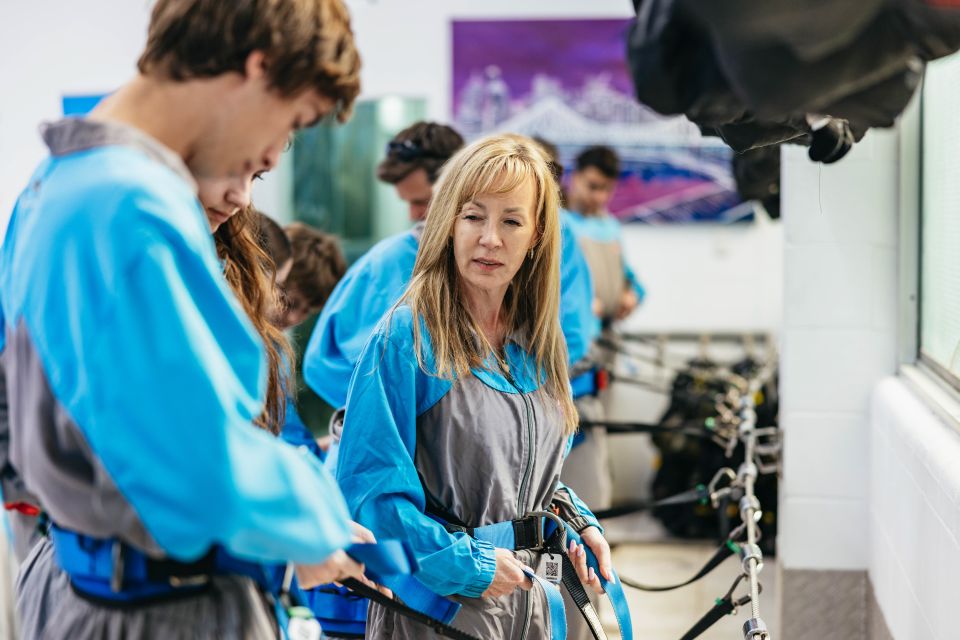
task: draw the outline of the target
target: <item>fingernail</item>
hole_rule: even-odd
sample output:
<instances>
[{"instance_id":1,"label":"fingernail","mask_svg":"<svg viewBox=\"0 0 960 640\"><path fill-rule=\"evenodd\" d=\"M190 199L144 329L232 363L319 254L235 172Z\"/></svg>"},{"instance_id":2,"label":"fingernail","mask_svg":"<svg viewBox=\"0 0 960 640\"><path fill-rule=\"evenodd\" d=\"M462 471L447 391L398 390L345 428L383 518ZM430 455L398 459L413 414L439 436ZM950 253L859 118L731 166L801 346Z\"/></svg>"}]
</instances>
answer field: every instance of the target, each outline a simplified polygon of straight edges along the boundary
<instances>
[{"instance_id":1,"label":"fingernail","mask_svg":"<svg viewBox=\"0 0 960 640\"><path fill-rule=\"evenodd\" d=\"M581 557L585 555L585 550L583 546L581 545L578 550L578 555L581 556Z\"/></svg>"},{"instance_id":2,"label":"fingernail","mask_svg":"<svg viewBox=\"0 0 960 640\"><path fill-rule=\"evenodd\" d=\"M593 568L591 567L589 570L588 574L589 578L589 582L593 582L596 578L595 573Z\"/></svg>"},{"instance_id":3,"label":"fingernail","mask_svg":"<svg viewBox=\"0 0 960 640\"><path fill-rule=\"evenodd\" d=\"M569 550L570 554L571 554L575 553L576 549L576 545L575 541L571 540L569 544Z\"/></svg>"}]
</instances>

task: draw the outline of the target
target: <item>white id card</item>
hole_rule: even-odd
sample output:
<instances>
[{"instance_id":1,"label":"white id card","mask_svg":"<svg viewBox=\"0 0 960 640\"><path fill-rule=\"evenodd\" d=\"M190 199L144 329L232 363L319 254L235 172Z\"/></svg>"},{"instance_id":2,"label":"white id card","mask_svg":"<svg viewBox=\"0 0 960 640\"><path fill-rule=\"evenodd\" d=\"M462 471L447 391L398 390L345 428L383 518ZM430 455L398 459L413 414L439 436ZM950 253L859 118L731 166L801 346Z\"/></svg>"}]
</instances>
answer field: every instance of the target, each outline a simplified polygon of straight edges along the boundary
<instances>
[{"instance_id":1,"label":"white id card","mask_svg":"<svg viewBox=\"0 0 960 640\"><path fill-rule=\"evenodd\" d=\"M558 584L562 581L562 556L558 554L545 553L541 553L537 574L548 581Z\"/></svg>"},{"instance_id":2,"label":"white id card","mask_svg":"<svg viewBox=\"0 0 960 640\"><path fill-rule=\"evenodd\" d=\"M321 627L318 621L312 618L291 618L287 626L287 635L290 640L321 640Z\"/></svg>"}]
</instances>

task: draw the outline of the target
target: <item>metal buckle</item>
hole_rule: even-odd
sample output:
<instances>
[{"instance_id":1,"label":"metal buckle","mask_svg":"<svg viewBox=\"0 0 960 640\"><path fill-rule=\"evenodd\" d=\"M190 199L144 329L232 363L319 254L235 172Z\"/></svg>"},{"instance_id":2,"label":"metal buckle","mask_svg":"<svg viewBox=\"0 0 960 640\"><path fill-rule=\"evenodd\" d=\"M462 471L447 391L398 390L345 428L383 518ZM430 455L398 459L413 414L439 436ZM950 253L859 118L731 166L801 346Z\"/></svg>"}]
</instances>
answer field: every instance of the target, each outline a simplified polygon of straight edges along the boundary
<instances>
[{"instance_id":1,"label":"metal buckle","mask_svg":"<svg viewBox=\"0 0 960 640\"><path fill-rule=\"evenodd\" d=\"M566 529L565 522L557 515L548 511L535 511L533 512L529 512L526 517L536 517L549 519L555 523L560 531L563 531L565 536ZM537 535L537 549L541 550L545 548L544 528L541 523L538 522L536 529Z\"/></svg>"},{"instance_id":2,"label":"metal buckle","mask_svg":"<svg viewBox=\"0 0 960 640\"><path fill-rule=\"evenodd\" d=\"M210 580L210 576L205 574L200 574L192 576L171 576L167 579L169 584L174 587L192 587L206 585Z\"/></svg>"},{"instance_id":3,"label":"metal buckle","mask_svg":"<svg viewBox=\"0 0 960 640\"><path fill-rule=\"evenodd\" d=\"M111 574L110 585L111 591L115 593L120 593L123 587L124 569L124 560L123 545L119 539L115 539L112 544L111 551L112 570Z\"/></svg>"}]
</instances>

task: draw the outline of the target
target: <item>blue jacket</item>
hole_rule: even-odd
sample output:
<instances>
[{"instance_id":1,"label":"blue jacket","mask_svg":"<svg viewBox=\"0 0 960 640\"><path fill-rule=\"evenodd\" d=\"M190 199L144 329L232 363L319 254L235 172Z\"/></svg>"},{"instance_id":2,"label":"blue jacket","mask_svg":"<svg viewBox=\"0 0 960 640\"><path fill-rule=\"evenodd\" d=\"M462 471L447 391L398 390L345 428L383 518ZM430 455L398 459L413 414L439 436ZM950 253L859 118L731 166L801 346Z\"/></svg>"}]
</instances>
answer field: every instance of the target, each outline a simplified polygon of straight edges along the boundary
<instances>
[{"instance_id":1,"label":"blue jacket","mask_svg":"<svg viewBox=\"0 0 960 640\"><path fill-rule=\"evenodd\" d=\"M426 373L418 364L414 349L412 312L403 305L379 324L358 361L349 392L336 476L356 521L370 528L378 538L400 537L411 544L421 569L415 576L437 594L479 597L492 581L496 563L493 546L460 533L451 533L427 514L428 496L468 526L480 526L513 519L548 507L556 492L568 491L579 513L596 523L586 506L559 482L559 469L571 443L564 435L558 406L541 396L533 362L516 340L508 342L505 350L512 379L505 378L491 363L464 379L448 380ZM426 336L423 351L426 369L436 370L425 324L421 325Z\"/></svg>"},{"instance_id":2,"label":"blue jacket","mask_svg":"<svg viewBox=\"0 0 960 640\"><path fill-rule=\"evenodd\" d=\"M99 538L116 536L142 548L185 560L197 558L216 544L240 557L267 562L319 562L350 542L349 512L332 478L315 458L252 426L261 409L265 386L265 355L256 333L222 277L207 223L185 165L166 148L129 127L70 119L52 126L45 134L53 155L40 166L16 204L0 255L0 341L11 416L11 442L0 442L0 460L9 461L44 509L61 525Z\"/></svg>"},{"instance_id":3,"label":"blue jacket","mask_svg":"<svg viewBox=\"0 0 960 640\"><path fill-rule=\"evenodd\" d=\"M622 228L619 221L611 215L593 216L584 216L574 211L565 210L562 216L577 238L584 237L600 242L610 242L621 243ZM646 294L644 287L626 260L623 260L624 275L637 296L638 300L642 302Z\"/></svg>"}]
</instances>

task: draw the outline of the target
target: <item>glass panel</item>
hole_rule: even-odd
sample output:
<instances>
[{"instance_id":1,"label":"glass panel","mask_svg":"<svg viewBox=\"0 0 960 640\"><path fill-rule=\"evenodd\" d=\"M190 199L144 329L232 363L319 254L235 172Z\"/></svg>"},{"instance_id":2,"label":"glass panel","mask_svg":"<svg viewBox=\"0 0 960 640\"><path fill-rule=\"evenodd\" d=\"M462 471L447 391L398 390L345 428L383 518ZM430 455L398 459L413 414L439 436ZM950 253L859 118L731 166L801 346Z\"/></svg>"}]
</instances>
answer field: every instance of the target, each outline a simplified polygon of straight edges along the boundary
<instances>
[{"instance_id":1,"label":"glass panel","mask_svg":"<svg viewBox=\"0 0 960 640\"><path fill-rule=\"evenodd\" d=\"M960 120L957 116L960 111L960 56L955 55L929 65L924 82L923 109L922 194L920 336L921 356L932 361L946 373L960 376Z\"/></svg>"}]
</instances>

